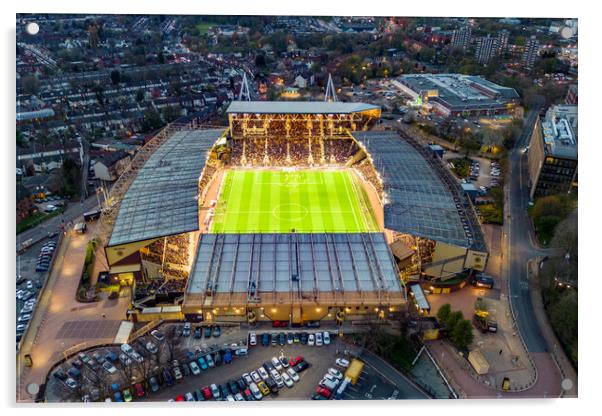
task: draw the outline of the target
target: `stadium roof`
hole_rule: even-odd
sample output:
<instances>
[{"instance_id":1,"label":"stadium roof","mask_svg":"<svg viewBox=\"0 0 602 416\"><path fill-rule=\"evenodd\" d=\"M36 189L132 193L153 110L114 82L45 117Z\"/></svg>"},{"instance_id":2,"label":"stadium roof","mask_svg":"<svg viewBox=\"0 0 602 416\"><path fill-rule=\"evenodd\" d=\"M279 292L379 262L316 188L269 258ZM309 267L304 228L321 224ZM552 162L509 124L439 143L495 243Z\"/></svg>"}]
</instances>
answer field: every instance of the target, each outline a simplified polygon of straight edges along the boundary
<instances>
[{"instance_id":1,"label":"stadium roof","mask_svg":"<svg viewBox=\"0 0 602 416\"><path fill-rule=\"evenodd\" d=\"M467 233L467 225L463 223L458 210L458 206L450 190L419 152L395 132L385 131L381 132L373 131L371 132L353 132L354 136L369 152L375 167L382 179L386 196L384 204L384 222L385 228L408 234L465 247L471 246Z\"/></svg>"},{"instance_id":2,"label":"stadium roof","mask_svg":"<svg viewBox=\"0 0 602 416\"><path fill-rule=\"evenodd\" d=\"M243 293L245 299L263 297L265 293L321 293L328 293L344 298L347 292L385 292L401 298L405 293L383 233L359 233L351 234L337 233L333 234L201 234L196 260L188 282L187 294L203 295L212 290L214 298L220 294Z\"/></svg>"},{"instance_id":3,"label":"stadium roof","mask_svg":"<svg viewBox=\"0 0 602 416\"><path fill-rule=\"evenodd\" d=\"M233 101L228 108L227 113L245 113L268 114L347 114L380 109L380 107L370 104L363 103L343 102L305 101Z\"/></svg>"},{"instance_id":4,"label":"stadium roof","mask_svg":"<svg viewBox=\"0 0 602 416\"><path fill-rule=\"evenodd\" d=\"M198 230L198 203L196 199L198 190L198 181L205 164L206 154L221 134L222 130L188 130L177 132L162 145L149 159L140 171L123 198L108 246L117 245Z\"/></svg>"}]
</instances>

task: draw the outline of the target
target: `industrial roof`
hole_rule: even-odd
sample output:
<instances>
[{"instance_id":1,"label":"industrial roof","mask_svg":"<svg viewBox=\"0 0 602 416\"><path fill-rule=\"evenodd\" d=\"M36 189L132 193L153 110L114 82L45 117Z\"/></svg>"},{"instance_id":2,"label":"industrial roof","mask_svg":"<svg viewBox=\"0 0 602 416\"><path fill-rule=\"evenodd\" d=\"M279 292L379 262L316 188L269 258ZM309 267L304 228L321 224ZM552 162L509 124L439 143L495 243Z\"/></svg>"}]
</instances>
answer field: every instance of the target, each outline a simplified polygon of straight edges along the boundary
<instances>
[{"instance_id":1,"label":"industrial roof","mask_svg":"<svg viewBox=\"0 0 602 416\"><path fill-rule=\"evenodd\" d=\"M370 104L363 103L339 102L309 101L233 101L228 108L227 113L245 113L268 114L346 114L380 109L380 107Z\"/></svg>"},{"instance_id":2,"label":"industrial roof","mask_svg":"<svg viewBox=\"0 0 602 416\"><path fill-rule=\"evenodd\" d=\"M384 208L384 222L385 228L421 237L465 247L471 245L466 233L467 227L461 220L457 204L450 190L419 152L395 132L387 131L372 131L370 132L353 132L354 136L367 150L377 171L382 179L385 193Z\"/></svg>"},{"instance_id":3,"label":"industrial roof","mask_svg":"<svg viewBox=\"0 0 602 416\"><path fill-rule=\"evenodd\" d=\"M430 101L440 102L453 109L467 109L471 108L486 109L502 108L507 102L519 98L518 94L514 89L498 85L483 78L475 76L469 76L458 74L408 74L400 77L399 81L408 87L416 93L420 93L432 90L437 90L437 96L429 97Z\"/></svg>"},{"instance_id":4,"label":"industrial roof","mask_svg":"<svg viewBox=\"0 0 602 416\"><path fill-rule=\"evenodd\" d=\"M346 292L371 292L404 293L394 260L382 233L364 233L338 234L201 234L196 260L188 282L187 294L204 294L210 291L216 293L245 293L250 298L260 297L262 292L304 292L308 293L331 292L342 294Z\"/></svg>"},{"instance_id":5,"label":"industrial roof","mask_svg":"<svg viewBox=\"0 0 602 416\"><path fill-rule=\"evenodd\" d=\"M155 151L140 171L123 198L108 246L117 245L198 230L198 203L196 199L198 191L198 181L205 164L207 153L221 134L222 130L184 130L176 133Z\"/></svg>"}]
</instances>

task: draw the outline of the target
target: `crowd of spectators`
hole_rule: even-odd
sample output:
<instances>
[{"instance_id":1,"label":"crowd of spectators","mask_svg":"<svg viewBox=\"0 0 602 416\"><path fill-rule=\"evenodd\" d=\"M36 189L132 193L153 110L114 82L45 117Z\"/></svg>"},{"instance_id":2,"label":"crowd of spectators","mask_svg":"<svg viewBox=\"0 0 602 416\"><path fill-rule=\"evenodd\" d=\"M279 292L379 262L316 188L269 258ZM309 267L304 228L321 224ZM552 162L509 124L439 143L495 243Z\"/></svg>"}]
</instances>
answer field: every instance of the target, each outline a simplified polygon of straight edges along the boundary
<instances>
[{"instance_id":1,"label":"crowd of spectators","mask_svg":"<svg viewBox=\"0 0 602 416\"><path fill-rule=\"evenodd\" d=\"M384 190L383 185L380 180L373 166L367 158L366 158L361 161L353 166L361 177L372 185L377 192L380 198L382 198Z\"/></svg>"},{"instance_id":2,"label":"crowd of spectators","mask_svg":"<svg viewBox=\"0 0 602 416\"><path fill-rule=\"evenodd\" d=\"M329 139L325 140L302 138L269 137L269 138L256 139L250 138L233 140L231 145L230 164L237 166L243 165L256 166L314 166L321 163L332 164L345 164L356 154L359 149L358 145L351 139Z\"/></svg>"},{"instance_id":3,"label":"crowd of spectators","mask_svg":"<svg viewBox=\"0 0 602 416\"><path fill-rule=\"evenodd\" d=\"M141 251L141 259L159 266L157 275L150 277L146 290L161 293L177 292L184 289L189 273L190 265L189 238L189 234L181 234L160 239L154 242Z\"/></svg>"}]
</instances>

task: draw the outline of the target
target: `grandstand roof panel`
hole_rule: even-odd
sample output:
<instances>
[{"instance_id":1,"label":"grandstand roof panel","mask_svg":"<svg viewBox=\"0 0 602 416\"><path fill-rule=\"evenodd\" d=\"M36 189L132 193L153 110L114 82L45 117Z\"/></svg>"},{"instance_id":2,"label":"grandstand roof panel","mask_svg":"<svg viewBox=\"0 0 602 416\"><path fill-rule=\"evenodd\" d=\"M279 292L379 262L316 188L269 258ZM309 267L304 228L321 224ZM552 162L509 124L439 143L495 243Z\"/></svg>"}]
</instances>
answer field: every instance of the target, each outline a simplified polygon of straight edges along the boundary
<instances>
[{"instance_id":1,"label":"grandstand roof panel","mask_svg":"<svg viewBox=\"0 0 602 416\"><path fill-rule=\"evenodd\" d=\"M361 103L310 101L233 101L228 108L227 113L246 113L269 114L346 114L380 109L380 107L371 104Z\"/></svg>"},{"instance_id":2,"label":"grandstand roof panel","mask_svg":"<svg viewBox=\"0 0 602 416\"><path fill-rule=\"evenodd\" d=\"M354 136L369 152L375 167L381 177L386 195L384 206L384 214L385 228L421 237L465 247L470 245L466 234L467 228L460 218L456 201L447 186L432 169L422 155L396 133L387 131L381 132L373 131L371 132L353 132Z\"/></svg>"},{"instance_id":3,"label":"grandstand roof panel","mask_svg":"<svg viewBox=\"0 0 602 416\"><path fill-rule=\"evenodd\" d=\"M335 292L344 296L344 292L382 292L402 294L403 290L393 258L382 233L366 233L340 234L201 234L196 260L188 282L187 294L204 294L210 291L217 293L246 293L251 298L261 297L261 292Z\"/></svg>"},{"instance_id":4,"label":"grandstand roof panel","mask_svg":"<svg viewBox=\"0 0 602 416\"><path fill-rule=\"evenodd\" d=\"M123 198L108 246L113 246L148 239L198 230L198 203L196 199L199 177L205 164L207 153L221 134L222 130L184 130L176 133L163 144L149 159L140 171Z\"/></svg>"}]
</instances>

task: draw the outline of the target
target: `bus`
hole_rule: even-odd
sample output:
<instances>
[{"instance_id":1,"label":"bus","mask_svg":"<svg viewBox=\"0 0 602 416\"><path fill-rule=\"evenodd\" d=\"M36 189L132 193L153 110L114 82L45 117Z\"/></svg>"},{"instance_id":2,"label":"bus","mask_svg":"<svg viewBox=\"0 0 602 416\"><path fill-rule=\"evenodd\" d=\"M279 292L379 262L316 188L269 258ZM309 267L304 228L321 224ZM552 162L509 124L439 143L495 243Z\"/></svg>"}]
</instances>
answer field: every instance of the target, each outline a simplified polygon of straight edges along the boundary
<instances>
[{"instance_id":1,"label":"bus","mask_svg":"<svg viewBox=\"0 0 602 416\"><path fill-rule=\"evenodd\" d=\"M96 220L100 218L101 214L101 210L97 209L99 210L95 210L87 212L83 214L84 220L85 222Z\"/></svg>"}]
</instances>

